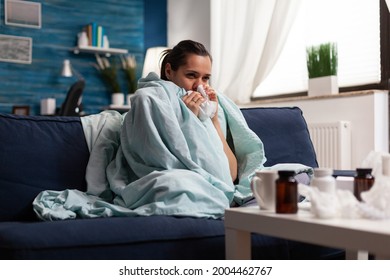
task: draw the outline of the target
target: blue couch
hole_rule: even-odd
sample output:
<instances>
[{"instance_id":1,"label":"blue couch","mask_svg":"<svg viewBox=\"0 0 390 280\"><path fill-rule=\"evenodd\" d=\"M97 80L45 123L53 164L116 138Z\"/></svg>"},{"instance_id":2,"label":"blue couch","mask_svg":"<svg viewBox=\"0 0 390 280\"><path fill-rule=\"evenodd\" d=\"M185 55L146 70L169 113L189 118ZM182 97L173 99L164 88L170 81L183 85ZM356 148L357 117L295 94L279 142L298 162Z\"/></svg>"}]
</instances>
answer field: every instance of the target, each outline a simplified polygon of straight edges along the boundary
<instances>
[{"instance_id":1,"label":"blue couch","mask_svg":"<svg viewBox=\"0 0 390 280\"><path fill-rule=\"evenodd\" d=\"M23 116L0 114L0 259L225 259L224 221L186 217L158 216L144 217L124 217L68 220L62 221L41 221L37 219L32 208L32 201L41 190L62 190L68 188L74 188L86 191L85 172L89 155L79 117ZM297 162L313 167L317 166L316 157L301 110L296 108L261 108L241 109L249 125L264 142L268 165L285 162ZM252 242L254 259L316 259L340 257L340 251L307 244L300 243L254 234Z\"/></svg>"}]
</instances>

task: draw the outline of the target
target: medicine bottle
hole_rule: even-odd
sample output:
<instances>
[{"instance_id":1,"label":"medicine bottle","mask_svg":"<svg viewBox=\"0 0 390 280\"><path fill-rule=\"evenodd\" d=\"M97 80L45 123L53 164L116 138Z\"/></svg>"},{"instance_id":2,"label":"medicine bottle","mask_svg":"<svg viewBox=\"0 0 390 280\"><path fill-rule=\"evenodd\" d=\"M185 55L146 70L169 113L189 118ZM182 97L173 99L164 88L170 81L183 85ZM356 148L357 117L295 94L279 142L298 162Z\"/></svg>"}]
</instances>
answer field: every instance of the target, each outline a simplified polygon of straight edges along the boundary
<instances>
[{"instance_id":1,"label":"medicine bottle","mask_svg":"<svg viewBox=\"0 0 390 280\"><path fill-rule=\"evenodd\" d=\"M354 194L356 198L360 201L362 200L360 196L361 192L370 190L376 179L372 176L371 171L372 173L372 168L357 168L356 171L356 175L354 178Z\"/></svg>"},{"instance_id":2,"label":"medicine bottle","mask_svg":"<svg viewBox=\"0 0 390 280\"><path fill-rule=\"evenodd\" d=\"M298 200L297 183L294 177L295 173L294 171L289 171L279 170L278 173L279 177L276 181L276 213L285 213L283 214L292 213L297 213L298 209Z\"/></svg>"},{"instance_id":3,"label":"medicine bottle","mask_svg":"<svg viewBox=\"0 0 390 280\"><path fill-rule=\"evenodd\" d=\"M335 192L336 188L336 179L332 176L333 172L333 170L329 168L315 168L314 171L314 176L310 183L311 186L316 187L322 192L333 193Z\"/></svg>"}]
</instances>

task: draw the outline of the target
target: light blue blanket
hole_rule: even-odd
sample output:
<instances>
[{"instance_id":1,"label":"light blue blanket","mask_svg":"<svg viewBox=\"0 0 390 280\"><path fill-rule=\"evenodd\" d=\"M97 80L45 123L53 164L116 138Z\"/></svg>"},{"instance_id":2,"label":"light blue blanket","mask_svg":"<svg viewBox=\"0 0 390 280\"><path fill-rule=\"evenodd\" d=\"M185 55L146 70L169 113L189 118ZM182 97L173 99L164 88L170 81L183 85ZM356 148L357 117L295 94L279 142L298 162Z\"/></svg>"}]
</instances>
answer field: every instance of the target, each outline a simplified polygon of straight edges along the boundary
<instances>
[{"instance_id":1,"label":"light blue blanket","mask_svg":"<svg viewBox=\"0 0 390 280\"><path fill-rule=\"evenodd\" d=\"M39 217L46 220L65 219L81 217L130 216L168 215L219 218L224 215L224 210L234 203L239 205L251 198L250 181L256 170L262 168L265 161L263 144L256 134L249 129L239 108L225 96L219 95L219 103L218 116L225 133L228 124L232 137L239 168L238 172L239 180L237 185L232 184L228 161L221 142L210 119L202 122L188 109L181 99L186 92L172 83L158 79L154 74L140 81L138 90L132 99L131 110L123 116L116 112L110 111L81 118L90 153L90 159L86 170L87 189L86 193L75 190L41 192L33 202L34 209Z\"/></svg>"}]
</instances>

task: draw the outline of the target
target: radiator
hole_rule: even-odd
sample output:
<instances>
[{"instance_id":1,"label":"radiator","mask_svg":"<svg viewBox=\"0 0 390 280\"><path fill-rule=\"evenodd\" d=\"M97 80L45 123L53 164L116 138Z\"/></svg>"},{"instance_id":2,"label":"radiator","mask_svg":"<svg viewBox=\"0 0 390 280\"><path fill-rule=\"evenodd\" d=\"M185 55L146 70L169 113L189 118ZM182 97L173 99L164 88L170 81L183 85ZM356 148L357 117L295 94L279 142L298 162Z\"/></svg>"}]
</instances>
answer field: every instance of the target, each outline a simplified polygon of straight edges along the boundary
<instances>
[{"instance_id":1,"label":"radiator","mask_svg":"<svg viewBox=\"0 0 390 280\"><path fill-rule=\"evenodd\" d=\"M337 122L323 123L309 123L308 125L310 136L312 140L317 157L319 167L325 167L335 169L352 169L351 162L351 124L347 121L335 121Z\"/></svg>"}]
</instances>

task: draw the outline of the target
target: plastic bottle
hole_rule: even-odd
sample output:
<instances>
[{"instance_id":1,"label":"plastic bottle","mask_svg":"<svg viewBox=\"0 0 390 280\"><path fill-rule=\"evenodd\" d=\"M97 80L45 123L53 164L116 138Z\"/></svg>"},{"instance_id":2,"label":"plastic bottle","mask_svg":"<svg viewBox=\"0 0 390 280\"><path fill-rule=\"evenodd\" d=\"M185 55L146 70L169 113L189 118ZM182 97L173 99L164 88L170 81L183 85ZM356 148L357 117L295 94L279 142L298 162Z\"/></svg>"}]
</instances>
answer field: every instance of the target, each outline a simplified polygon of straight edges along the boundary
<instances>
[{"instance_id":1,"label":"plastic bottle","mask_svg":"<svg viewBox=\"0 0 390 280\"><path fill-rule=\"evenodd\" d=\"M361 197L361 192L370 190L376 179L372 176L371 171L372 173L372 168L357 168L356 170L357 174L354 178L354 194L356 198L360 201L362 200Z\"/></svg>"},{"instance_id":2,"label":"plastic bottle","mask_svg":"<svg viewBox=\"0 0 390 280\"><path fill-rule=\"evenodd\" d=\"M324 192L331 193L335 192L336 188L336 179L332 176L333 172L333 170L329 168L315 168L314 171L314 176L311 182L310 183L311 186L317 187L320 191Z\"/></svg>"},{"instance_id":3,"label":"plastic bottle","mask_svg":"<svg viewBox=\"0 0 390 280\"><path fill-rule=\"evenodd\" d=\"M297 183L294 177L295 173L294 171L289 171L280 170L278 173L279 177L276 181L276 213L280 213L289 214L297 213L298 209L298 198Z\"/></svg>"},{"instance_id":4,"label":"plastic bottle","mask_svg":"<svg viewBox=\"0 0 390 280\"><path fill-rule=\"evenodd\" d=\"M107 36L105 34L103 37L103 48L109 48L110 46L110 44Z\"/></svg>"}]
</instances>

